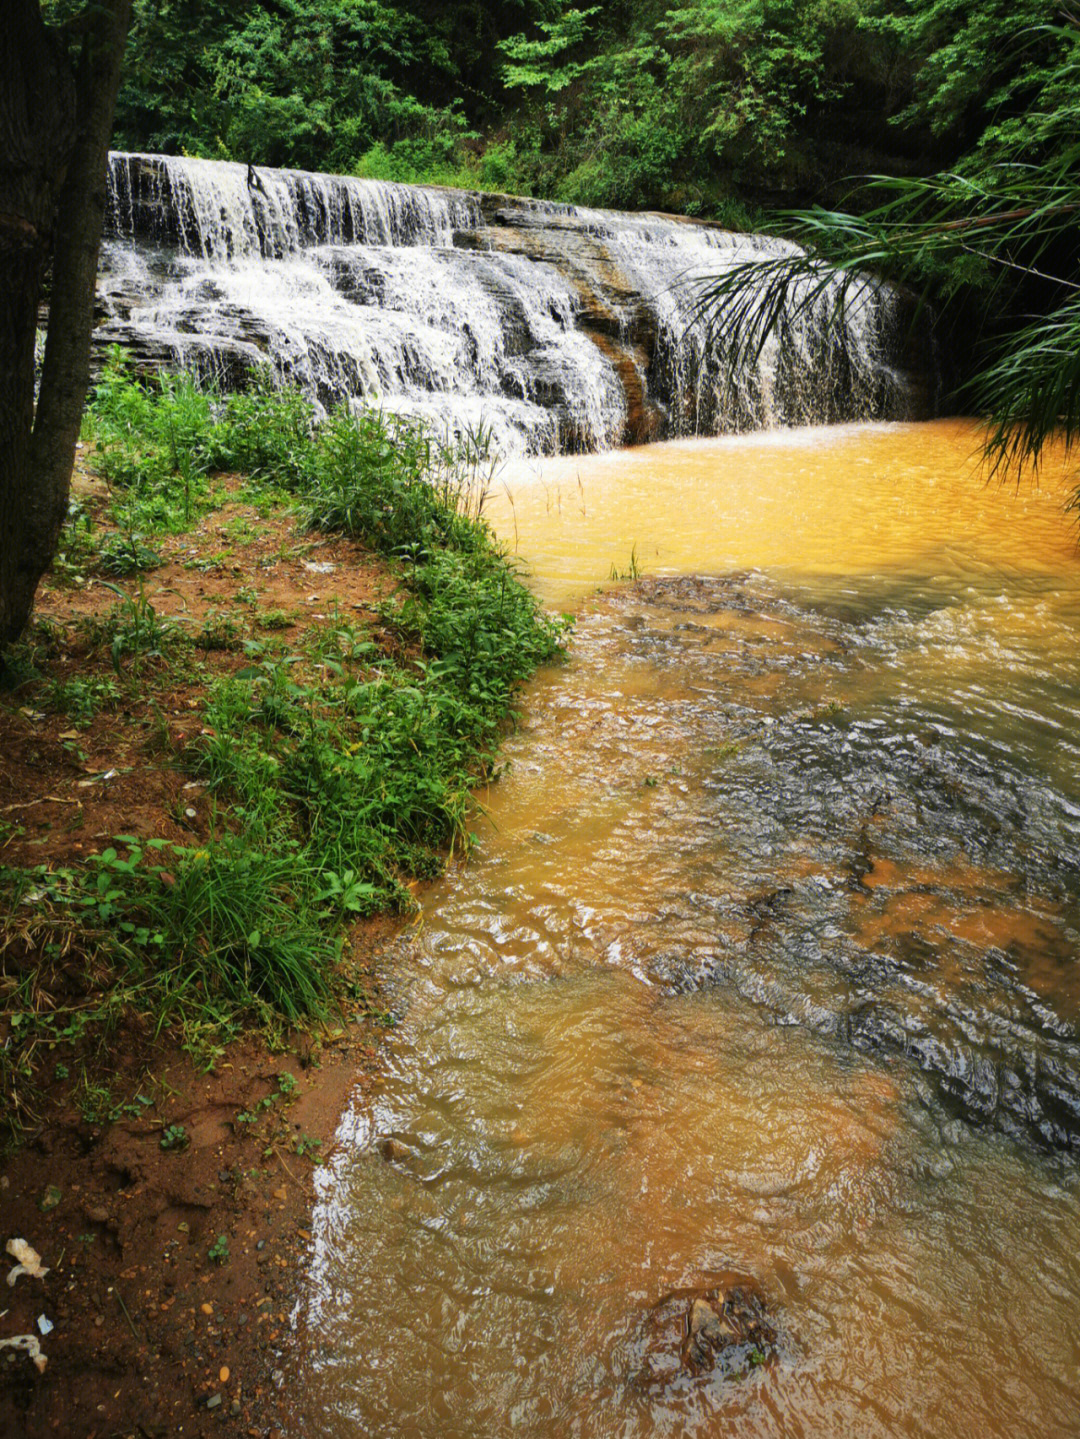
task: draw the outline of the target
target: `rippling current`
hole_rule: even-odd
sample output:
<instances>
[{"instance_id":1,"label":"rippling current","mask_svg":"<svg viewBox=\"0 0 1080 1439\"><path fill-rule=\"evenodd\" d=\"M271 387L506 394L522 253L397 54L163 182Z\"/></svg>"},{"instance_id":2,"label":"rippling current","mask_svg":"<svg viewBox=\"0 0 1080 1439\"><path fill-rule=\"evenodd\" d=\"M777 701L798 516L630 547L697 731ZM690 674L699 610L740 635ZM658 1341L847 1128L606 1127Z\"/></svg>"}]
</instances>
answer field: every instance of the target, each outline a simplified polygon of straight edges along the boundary
<instances>
[{"instance_id":1,"label":"rippling current","mask_svg":"<svg viewBox=\"0 0 1080 1439\"><path fill-rule=\"evenodd\" d=\"M969 460L976 436L962 423L805 431L654 447L509 471L490 512L551 603L579 610L571 659L531 685L501 781L484 794L476 855L425 897L423 922L386 957L386 980L401 1014L375 1094L355 1102L322 1175L310 1280L300 1306L294 1432L307 1436L688 1435L1068 1435L1080 1431L1080 1209L1074 1153L1080 1145L1080 774L1078 768L1080 557L1061 510L1063 478L1049 465L1038 488L986 489ZM673 1291L703 1289L732 1269L758 1283L777 1334L775 1358L740 1375L683 1372L661 1385L644 1382L651 1309ZM642 570L637 581L604 584L611 568Z\"/></svg>"}]
</instances>

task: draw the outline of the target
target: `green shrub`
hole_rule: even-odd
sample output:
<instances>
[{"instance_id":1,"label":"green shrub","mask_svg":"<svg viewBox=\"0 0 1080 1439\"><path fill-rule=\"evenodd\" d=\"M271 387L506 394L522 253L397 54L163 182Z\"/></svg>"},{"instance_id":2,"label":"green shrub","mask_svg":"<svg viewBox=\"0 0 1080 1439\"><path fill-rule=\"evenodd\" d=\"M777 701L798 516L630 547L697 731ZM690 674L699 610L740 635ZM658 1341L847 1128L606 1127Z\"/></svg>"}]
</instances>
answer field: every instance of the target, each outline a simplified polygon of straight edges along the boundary
<instances>
[{"instance_id":1,"label":"green shrub","mask_svg":"<svg viewBox=\"0 0 1080 1439\"><path fill-rule=\"evenodd\" d=\"M271 854L234 836L222 836L202 849L122 837L126 854L111 846L90 862L97 879L84 901L98 923L117 931L136 970L164 966L167 989L175 997L189 997L198 990L200 1003L227 1001L240 1009L259 1002L291 1018L323 1012L328 991L328 972L339 946L319 923L313 904L313 876L300 847L284 845Z\"/></svg>"},{"instance_id":2,"label":"green shrub","mask_svg":"<svg viewBox=\"0 0 1080 1439\"><path fill-rule=\"evenodd\" d=\"M156 386L139 386L114 354L95 397L90 422L105 466L138 496L155 498L171 514L187 505L189 482L226 467L301 499L310 526L358 537L397 566L401 590L381 618L401 639L399 660L385 655L364 630L339 623L306 633L294 653L267 655L263 643L246 642L252 662L210 685L200 734L177 758L206 785L215 810L213 836L199 848L126 837L87 864L38 886L45 903L74 906L83 922L121 957L134 982L155 990L161 1010L227 1016L251 1008L292 1017L325 1011L342 927L357 916L411 907L407 879L437 874L447 851L468 844L469 787L487 771L516 689L539 664L558 656L565 623L545 616L481 518L492 462L490 434L482 429L453 441L436 439L423 425L342 406L315 428L311 408L296 392L257 385L244 395L223 397L187 377L163 377ZM118 673L125 660L164 655L186 636L159 616L144 595L120 593L116 609L87 631L91 642L108 647ZM206 648L243 645L234 620L212 612L195 638ZM53 697L87 715L113 692L78 690L70 680Z\"/></svg>"}]
</instances>

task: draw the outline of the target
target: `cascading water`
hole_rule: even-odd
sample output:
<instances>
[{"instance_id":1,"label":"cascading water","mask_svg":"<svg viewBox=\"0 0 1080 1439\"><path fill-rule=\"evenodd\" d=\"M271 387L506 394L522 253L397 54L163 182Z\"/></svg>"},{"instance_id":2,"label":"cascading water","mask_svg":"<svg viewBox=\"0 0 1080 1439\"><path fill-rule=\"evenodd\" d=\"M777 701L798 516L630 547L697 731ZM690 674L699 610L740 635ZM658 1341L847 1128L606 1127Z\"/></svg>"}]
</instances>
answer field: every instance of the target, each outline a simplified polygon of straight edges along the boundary
<instances>
[{"instance_id":1,"label":"cascading water","mask_svg":"<svg viewBox=\"0 0 1080 1439\"><path fill-rule=\"evenodd\" d=\"M845 419L912 417L924 408L923 386L909 370L902 297L884 287L869 287L839 336L829 333L827 294L811 314L794 318L734 386L724 383L721 351L696 313L694 281L752 257L776 253L782 242L657 215L635 216L527 200L173 157L114 153L110 160L110 207L99 281L97 347L122 343L142 366L180 365L211 373L229 386L257 367L268 367L276 380L296 382L324 407L346 399L428 418L437 428L487 430L503 451L598 450L634 440Z\"/></svg>"}]
</instances>

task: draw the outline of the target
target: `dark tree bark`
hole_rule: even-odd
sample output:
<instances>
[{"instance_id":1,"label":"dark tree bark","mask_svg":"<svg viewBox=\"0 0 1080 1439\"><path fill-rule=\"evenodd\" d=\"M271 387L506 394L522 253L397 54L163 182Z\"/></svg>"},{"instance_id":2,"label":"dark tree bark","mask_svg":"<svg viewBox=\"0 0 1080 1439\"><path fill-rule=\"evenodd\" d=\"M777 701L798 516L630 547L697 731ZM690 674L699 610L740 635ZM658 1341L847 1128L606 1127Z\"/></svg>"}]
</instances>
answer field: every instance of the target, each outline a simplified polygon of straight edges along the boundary
<instances>
[{"instance_id":1,"label":"dark tree bark","mask_svg":"<svg viewBox=\"0 0 1080 1439\"><path fill-rule=\"evenodd\" d=\"M19 638L29 618L38 584L53 558L67 508L71 473L88 381L95 281L106 200L108 147L131 11L131 0L90 0L79 26L80 52L74 68L61 42L42 23L38 0L6 0L6 34L0 46L0 646ZM34 343L43 283L50 261L52 272L48 334L36 411L34 400Z\"/></svg>"}]
</instances>

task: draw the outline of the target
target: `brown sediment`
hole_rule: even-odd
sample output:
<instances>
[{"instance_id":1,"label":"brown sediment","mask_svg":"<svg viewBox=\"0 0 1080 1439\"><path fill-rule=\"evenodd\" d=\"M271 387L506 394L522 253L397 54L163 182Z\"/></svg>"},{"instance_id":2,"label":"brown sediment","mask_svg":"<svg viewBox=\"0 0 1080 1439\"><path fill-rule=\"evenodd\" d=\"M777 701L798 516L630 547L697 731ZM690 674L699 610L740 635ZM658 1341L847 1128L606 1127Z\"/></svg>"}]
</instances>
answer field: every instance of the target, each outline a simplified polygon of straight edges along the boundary
<instances>
[{"instance_id":1,"label":"brown sediment","mask_svg":"<svg viewBox=\"0 0 1080 1439\"><path fill-rule=\"evenodd\" d=\"M962 856L940 866L900 863L874 855L853 896L853 932L861 947L872 948L918 936L930 961L951 984L962 983L971 954L1003 953L1009 955L1021 979L1047 998L1063 998L1063 968L1071 970L1075 954L1063 930L1064 908L1023 891L1016 876L996 870L979 868ZM958 952L956 941L969 948Z\"/></svg>"},{"instance_id":2,"label":"brown sediment","mask_svg":"<svg viewBox=\"0 0 1080 1439\"><path fill-rule=\"evenodd\" d=\"M223 1415L231 1416L234 1433L273 1433L281 1398L273 1377L288 1336L294 1289L309 1257L313 1161L330 1151L340 1114L373 1065L379 1040L375 1025L349 1026L317 1036L294 1036L281 1053L271 1053L264 1039L252 1035L229 1045L208 1075L174 1043L149 1044L136 1025L110 1037L108 1054L96 1061L117 1096L153 1098L153 1106L108 1125L88 1124L46 1086L40 1128L0 1164L2 1238L26 1237L50 1269L44 1281L22 1276L4 1295L3 1334L36 1332L42 1314L54 1328L39 1340L48 1364L41 1375L23 1354L0 1369L0 1433L16 1438L219 1433ZM164 1126L182 1124L190 1141L181 1152L161 1150ZM237 1121L269 1098L276 1101L256 1126ZM277 1103L283 1073L298 1080L289 1104Z\"/></svg>"}]
</instances>

